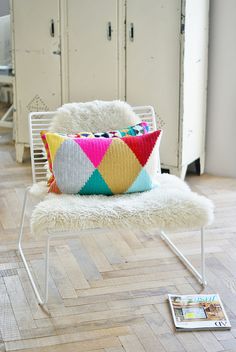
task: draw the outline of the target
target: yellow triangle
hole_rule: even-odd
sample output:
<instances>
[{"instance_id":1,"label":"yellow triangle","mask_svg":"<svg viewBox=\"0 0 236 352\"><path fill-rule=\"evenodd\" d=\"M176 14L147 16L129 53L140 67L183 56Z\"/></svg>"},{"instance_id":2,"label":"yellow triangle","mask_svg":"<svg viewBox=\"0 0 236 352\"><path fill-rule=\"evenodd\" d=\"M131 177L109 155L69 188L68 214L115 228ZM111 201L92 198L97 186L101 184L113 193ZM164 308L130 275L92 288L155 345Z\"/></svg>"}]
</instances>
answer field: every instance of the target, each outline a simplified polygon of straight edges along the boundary
<instances>
[{"instance_id":1,"label":"yellow triangle","mask_svg":"<svg viewBox=\"0 0 236 352\"><path fill-rule=\"evenodd\" d=\"M109 147L99 166L98 165L98 170L102 176L107 185L113 194L125 193L132 184L139 174L142 167L138 160L127 144L122 141L122 139L117 138L113 138L112 142Z\"/></svg>"},{"instance_id":2,"label":"yellow triangle","mask_svg":"<svg viewBox=\"0 0 236 352\"><path fill-rule=\"evenodd\" d=\"M69 138L65 136L61 136L55 133L47 132L46 134L46 138L49 150L52 163L53 163L54 159L55 156L58 149L65 140Z\"/></svg>"}]
</instances>

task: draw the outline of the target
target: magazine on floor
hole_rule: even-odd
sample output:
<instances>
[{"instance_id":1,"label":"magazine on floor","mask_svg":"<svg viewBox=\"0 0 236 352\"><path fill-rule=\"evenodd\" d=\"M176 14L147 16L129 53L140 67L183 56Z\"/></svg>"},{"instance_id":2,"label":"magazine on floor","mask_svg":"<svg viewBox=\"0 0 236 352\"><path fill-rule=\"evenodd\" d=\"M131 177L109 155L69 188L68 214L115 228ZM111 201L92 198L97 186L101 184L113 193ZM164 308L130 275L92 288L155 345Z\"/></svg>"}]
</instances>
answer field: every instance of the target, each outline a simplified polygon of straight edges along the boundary
<instances>
[{"instance_id":1,"label":"magazine on floor","mask_svg":"<svg viewBox=\"0 0 236 352\"><path fill-rule=\"evenodd\" d=\"M186 295L177 295L169 294L168 297L175 326L177 331L205 330L227 330L231 328L229 320L227 316L220 298L218 294L208 294Z\"/></svg>"}]
</instances>

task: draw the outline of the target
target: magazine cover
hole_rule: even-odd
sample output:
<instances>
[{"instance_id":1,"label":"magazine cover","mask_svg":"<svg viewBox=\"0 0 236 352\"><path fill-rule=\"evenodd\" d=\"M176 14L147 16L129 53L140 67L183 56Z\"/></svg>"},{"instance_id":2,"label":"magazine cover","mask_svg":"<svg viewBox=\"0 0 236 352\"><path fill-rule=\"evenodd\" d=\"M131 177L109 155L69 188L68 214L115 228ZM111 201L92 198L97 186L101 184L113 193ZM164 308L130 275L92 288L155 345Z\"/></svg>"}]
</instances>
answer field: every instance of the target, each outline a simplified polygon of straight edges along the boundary
<instances>
[{"instance_id":1,"label":"magazine cover","mask_svg":"<svg viewBox=\"0 0 236 352\"><path fill-rule=\"evenodd\" d=\"M188 330L226 330L232 328L226 314L220 298L218 294L180 295L175 295L169 294L168 297L176 329L177 330L187 331Z\"/></svg>"}]
</instances>

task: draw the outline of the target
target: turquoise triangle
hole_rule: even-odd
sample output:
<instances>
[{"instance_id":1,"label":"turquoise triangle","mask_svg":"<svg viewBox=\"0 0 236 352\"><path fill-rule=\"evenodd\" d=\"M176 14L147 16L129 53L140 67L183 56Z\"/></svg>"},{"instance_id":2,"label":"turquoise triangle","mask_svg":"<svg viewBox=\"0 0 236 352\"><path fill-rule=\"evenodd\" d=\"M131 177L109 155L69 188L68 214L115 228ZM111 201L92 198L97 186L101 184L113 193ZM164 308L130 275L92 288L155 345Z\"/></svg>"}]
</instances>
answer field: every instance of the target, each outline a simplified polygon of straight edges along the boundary
<instances>
[{"instance_id":1,"label":"turquoise triangle","mask_svg":"<svg viewBox=\"0 0 236 352\"><path fill-rule=\"evenodd\" d=\"M144 168L143 168L129 189L128 189L126 193L140 192L150 190L152 187L152 182L150 177Z\"/></svg>"},{"instance_id":2,"label":"turquoise triangle","mask_svg":"<svg viewBox=\"0 0 236 352\"><path fill-rule=\"evenodd\" d=\"M98 170L96 169L90 177L86 183L79 192L79 194L84 195L101 194L108 195L112 195L112 193L111 191L105 182Z\"/></svg>"}]
</instances>

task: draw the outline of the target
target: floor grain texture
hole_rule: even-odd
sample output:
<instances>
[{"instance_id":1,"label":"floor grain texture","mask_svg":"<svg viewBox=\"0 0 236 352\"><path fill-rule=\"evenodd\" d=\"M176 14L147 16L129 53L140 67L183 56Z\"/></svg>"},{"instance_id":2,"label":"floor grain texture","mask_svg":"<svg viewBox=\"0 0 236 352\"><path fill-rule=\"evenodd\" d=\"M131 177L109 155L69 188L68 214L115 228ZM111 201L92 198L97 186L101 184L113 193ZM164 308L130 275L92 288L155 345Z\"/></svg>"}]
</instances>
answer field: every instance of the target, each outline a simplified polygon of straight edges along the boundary
<instances>
[{"instance_id":1,"label":"floor grain texture","mask_svg":"<svg viewBox=\"0 0 236 352\"><path fill-rule=\"evenodd\" d=\"M192 276L164 244L155 230L148 233L128 230L111 233L104 231L95 235L93 232L79 239L55 242L52 248L48 310L43 311L37 303L24 268L16 250L16 241L25 186L31 183L31 169L29 160L21 165L15 162L14 148L7 133L2 133L0 140L0 331L0 351L57 352L63 351L124 352L179 352L183 351L198 352L236 351L236 180L205 175L201 176L189 175L187 181L193 190L209 197L215 204L216 222L206 230L206 271L208 283L205 293L219 292L232 324L232 330L223 332L201 332L175 333L167 301L167 293L201 293L201 287ZM42 288L44 248L44 242L31 236L28 223L25 229L25 249L31 268L40 288ZM172 238L196 266L199 266L199 232L171 234ZM28 220L34 203L32 201L27 212Z\"/></svg>"}]
</instances>

